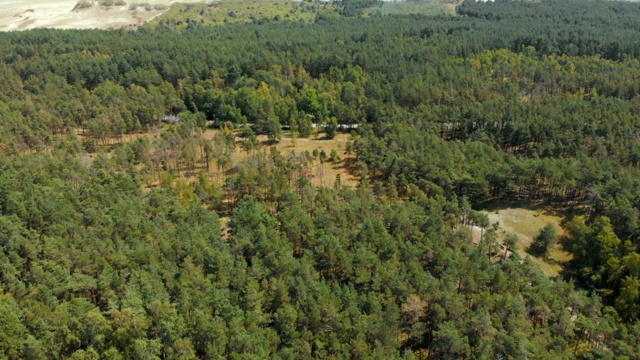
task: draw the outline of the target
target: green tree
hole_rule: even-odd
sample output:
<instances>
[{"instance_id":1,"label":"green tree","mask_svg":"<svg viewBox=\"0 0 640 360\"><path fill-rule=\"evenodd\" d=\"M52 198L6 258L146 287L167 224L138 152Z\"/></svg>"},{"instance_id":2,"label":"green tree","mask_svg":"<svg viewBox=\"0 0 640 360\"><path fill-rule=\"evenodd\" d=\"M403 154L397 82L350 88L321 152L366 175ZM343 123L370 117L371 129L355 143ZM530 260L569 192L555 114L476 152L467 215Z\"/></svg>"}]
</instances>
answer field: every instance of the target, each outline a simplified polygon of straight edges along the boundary
<instances>
[{"instance_id":1,"label":"green tree","mask_svg":"<svg viewBox=\"0 0 640 360\"><path fill-rule=\"evenodd\" d=\"M22 352L25 345L25 341L28 331L18 316L21 312L15 301L10 295L0 293L0 347L2 356L8 359L18 359L24 355Z\"/></svg>"},{"instance_id":2,"label":"green tree","mask_svg":"<svg viewBox=\"0 0 640 360\"><path fill-rule=\"evenodd\" d=\"M622 280L620 295L615 299L615 307L624 319L629 320L637 320L640 315L640 279L628 275L626 278Z\"/></svg>"},{"instance_id":3,"label":"green tree","mask_svg":"<svg viewBox=\"0 0 640 360\"><path fill-rule=\"evenodd\" d=\"M338 123L336 118L334 117L330 117L324 126L324 129L326 136L327 139L334 139L337 134L338 128Z\"/></svg>"},{"instance_id":4,"label":"green tree","mask_svg":"<svg viewBox=\"0 0 640 360\"><path fill-rule=\"evenodd\" d=\"M529 250L532 254L539 255L546 255L550 249L557 241L557 234L555 228L552 224L546 224L540 231L538 235L534 238Z\"/></svg>"},{"instance_id":5,"label":"green tree","mask_svg":"<svg viewBox=\"0 0 640 360\"><path fill-rule=\"evenodd\" d=\"M514 234L510 234L505 237L503 244L505 250L503 259L506 259L508 252L510 252L514 255L516 255L515 251L517 250L518 237Z\"/></svg>"}]
</instances>

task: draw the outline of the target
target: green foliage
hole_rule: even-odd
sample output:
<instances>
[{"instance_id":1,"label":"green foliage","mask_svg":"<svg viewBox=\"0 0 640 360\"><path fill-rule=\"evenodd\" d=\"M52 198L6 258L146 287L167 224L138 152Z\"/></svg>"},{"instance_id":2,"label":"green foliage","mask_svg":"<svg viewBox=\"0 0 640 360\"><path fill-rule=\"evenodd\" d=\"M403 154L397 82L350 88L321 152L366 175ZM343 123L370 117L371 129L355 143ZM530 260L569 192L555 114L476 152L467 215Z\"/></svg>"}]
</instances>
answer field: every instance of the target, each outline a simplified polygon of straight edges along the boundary
<instances>
[{"instance_id":1,"label":"green foliage","mask_svg":"<svg viewBox=\"0 0 640 360\"><path fill-rule=\"evenodd\" d=\"M285 3L284 9L313 16L314 22L265 20L231 8L240 23L209 27L216 4L174 6L181 13L206 22L166 19L137 31L35 31L4 33L0 36L0 144L0 358L33 358L386 358L419 357L427 349L431 358L631 358L639 354L638 283L640 276L638 211L640 204L638 125L638 28L632 20L639 4L573 1L462 3L457 11L466 17L382 16L342 18L318 2ZM528 259L508 258L518 239L507 236L504 256L496 256L495 231L478 207L491 201L563 201L583 206L590 217L575 217L566 226L575 261L568 271L590 295L563 280L546 278ZM277 142L287 127L304 138L323 128L330 139L342 125L356 134L344 147L348 165L362 181L356 190L337 182L334 188L311 186L307 155L259 150L258 134ZM376 3L343 1L344 14L358 14ZM554 242L553 228L545 228L535 242L542 251ZM338 153L314 150L321 163L338 161ZM481 245L473 245L468 225L482 228ZM237 144L245 151L245 162L233 157ZM217 212L229 217L228 226L222 227ZM204 133L209 124L220 129ZM237 127L244 137L236 142Z\"/></svg>"},{"instance_id":2,"label":"green foliage","mask_svg":"<svg viewBox=\"0 0 640 360\"><path fill-rule=\"evenodd\" d=\"M336 164L340 162L341 160L336 149L332 149L330 153L329 160L332 163Z\"/></svg>"},{"instance_id":3,"label":"green foliage","mask_svg":"<svg viewBox=\"0 0 640 360\"><path fill-rule=\"evenodd\" d=\"M383 2L379 0L341 0L338 2L342 8L341 14L345 16L354 16L362 14L364 10L375 5L379 5Z\"/></svg>"},{"instance_id":4,"label":"green foliage","mask_svg":"<svg viewBox=\"0 0 640 360\"><path fill-rule=\"evenodd\" d=\"M293 1L289 0L280 1L274 0L223 0L209 3L173 3L166 13L153 19L147 26L155 28L163 28L167 27L177 29L193 28L204 26L218 26L236 23L250 23L263 24L287 21L294 22L302 21L307 22L313 22L319 17L330 18L338 15L338 7L330 2Z\"/></svg>"},{"instance_id":5,"label":"green foliage","mask_svg":"<svg viewBox=\"0 0 640 360\"><path fill-rule=\"evenodd\" d=\"M326 124L325 125L324 130L326 134L326 138L329 139L333 139L337 135L338 129L338 123L336 117L332 117L328 119Z\"/></svg>"},{"instance_id":6,"label":"green foliage","mask_svg":"<svg viewBox=\"0 0 640 360\"><path fill-rule=\"evenodd\" d=\"M28 334L28 330L20 319L19 315L21 311L16 302L9 294L0 294L0 324L0 348L2 348L2 356L8 358L18 358L23 356L23 348Z\"/></svg>"},{"instance_id":7,"label":"green foliage","mask_svg":"<svg viewBox=\"0 0 640 360\"><path fill-rule=\"evenodd\" d=\"M404 1L391 1L377 2L372 6L364 10L373 16L412 14L419 14L432 16L453 15L455 14L455 7L461 2L457 0L408 0Z\"/></svg>"},{"instance_id":8,"label":"green foliage","mask_svg":"<svg viewBox=\"0 0 640 360\"><path fill-rule=\"evenodd\" d=\"M534 254L539 255L546 255L549 251L552 246L556 244L557 240L557 236L555 228L552 224L547 224L534 239L529 250Z\"/></svg>"},{"instance_id":9,"label":"green foliage","mask_svg":"<svg viewBox=\"0 0 640 360\"><path fill-rule=\"evenodd\" d=\"M637 48L630 42L633 32L637 31L636 20L640 10L636 4L621 2L610 3L606 2L594 2L586 6L582 0L548 0L537 2L524 2L507 0L488 3L480 1L465 1L456 8L457 14L490 21L495 28L509 29L512 33L500 40L505 42L501 47L516 49L532 46L542 53L555 53L571 55L580 55L599 54L608 59L621 60L625 53L639 56ZM603 41L600 35L603 27L612 31L611 26L615 26L614 37ZM567 19L572 19L572 28L579 36L566 36ZM544 18L544 23L537 21L536 18ZM532 17L532 12L537 15Z\"/></svg>"}]
</instances>

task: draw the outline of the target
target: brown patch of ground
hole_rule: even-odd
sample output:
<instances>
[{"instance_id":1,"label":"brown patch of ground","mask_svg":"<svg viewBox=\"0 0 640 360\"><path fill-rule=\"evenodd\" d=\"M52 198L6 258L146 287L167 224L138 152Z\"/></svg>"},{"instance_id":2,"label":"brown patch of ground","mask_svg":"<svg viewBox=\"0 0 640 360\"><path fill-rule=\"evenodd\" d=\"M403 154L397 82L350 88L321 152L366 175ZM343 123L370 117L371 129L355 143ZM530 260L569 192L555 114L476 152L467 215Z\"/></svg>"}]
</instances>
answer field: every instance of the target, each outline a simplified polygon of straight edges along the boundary
<instances>
[{"instance_id":1,"label":"brown patch of ground","mask_svg":"<svg viewBox=\"0 0 640 360\"><path fill-rule=\"evenodd\" d=\"M347 143L352 137L348 134L339 133L335 138L330 140L310 138L298 138L294 141L291 137L284 137L279 143L274 146L284 154L291 152L298 154L302 154L306 151L313 154L314 149L324 150L328 157L334 148L341 159L339 162L335 163L326 162L322 165L317 158L309 168L311 179L311 183L317 186L329 186L333 185L338 174L340 174L342 184L355 188L359 183L358 179L349 172L344 151Z\"/></svg>"},{"instance_id":2,"label":"brown patch of ground","mask_svg":"<svg viewBox=\"0 0 640 360\"><path fill-rule=\"evenodd\" d=\"M564 231L560 225L563 218L555 209L547 208L505 208L488 211L486 212L489 218L491 223L499 222L500 226L498 233L498 241L501 243L508 234L515 234L518 238L518 247L517 252L522 257L530 256L533 261L549 276L558 276L562 270L564 264L572 258L571 254L563 249L561 241L553 247L546 258L532 256L527 253L527 249L530 247L534 237L539 233L542 228L548 224L552 224L556 230L559 240L564 235Z\"/></svg>"},{"instance_id":3,"label":"brown patch of ground","mask_svg":"<svg viewBox=\"0 0 640 360\"><path fill-rule=\"evenodd\" d=\"M275 147L284 155L292 152L299 155L305 152L313 154L314 150L324 150L328 158L334 148L340 158L339 162L332 163L328 160L323 164L316 158L305 168L310 181L314 186L333 186L338 175L340 175L341 183L346 186L354 188L359 184L359 179L354 175L345 152L346 144L351 138L351 134L338 133L335 138L329 140L322 137L299 138L293 139L286 132L284 137L278 142L274 144L269 142L267 136L259 135L260 148L268 151L270 147ZM159 128L151 132L142 132L123 135L119 138L111 137L96 143L98 153L90 154L82 154L81 161L89 166L99 152L111 156L113 150L121 143L130 143L142 138L152 138L161 134L165 129ZM248 155L242 148L240 144L243 139L236 133L236 144L235 149L231 156L231 163L232 167L245 160ZM197 182L199 173L207 169L198 167L192 176L180 175L189 183ZM78 129L74 129L75 136L81 141L92 140L88 133ZM213 141L218 130L208 129L203 132L202 136L209 141ZM221 181L224 177L212 170L209 176ZM149 182L147 189L159 186L159 180ZM216 169L215 164L210 167ZM351 161L354 155L352 153Z\"/></svg>"},{"instance_id":4,"label":"brown patch of ground","mask_svg":"<svg viewBox=\"0 0 640 360\"><path fill-rule=\"evenodd\" d=\"M220 221L220 226L222 235L222 239L223 241L227 241L230 235L230 229L229 225L230 221L230 217L228 216L221 216L219 217Z\"/></svg>"},{"instance_id":5,"label":"brown patch of ground","mask_svg":"<svg viewBox=\"0 0 640 360\"><path fill-rule=\"evenodd\" d=\"M456 7L462 3L462 1L459 1L457 2L443 5L453 14L457 13L456 12Z\"/></svg>"},{"instance_id":6,"label":"brown patch of ground","mask_svg":"<svg viewBox=\"0 0 640 360\"><path fill-rule=\"evenodd\" d=\"M455 9L462 1L440 0L422 0L420 1L386 1L381 4L377 4L366 9L365 13L372 14L390 15L407 14L439 15L456 15Z\"/></svg>"},{"instance_id":7,"label":"brown patch of ground","mask_svg":"<svg viewBox=\"0 0 640 360\"><path fill-rule=\"evenodd\" d=\"M266 135L260 135L257 137L261 144L261 149L274 147L280 151L283 155L293 152L298 155L302 154L306 151L312 154L315 148L319 151L324 150L328 157L334 148L341 159L338 163L331 163L328 161L323 164L316 158L305 170L308 172L311 183L316 186L332 186L334 183L338 174L340 174L342 184L354 188L358 185L359 181L351 172L344 151L346 144L352 137L348 134L340 133L333 139L329 140L322 138L296 138L295 140L287 134L278 142L274 144L270 143ZM240 143L243 139L237 136L235 149L232 155L232 165L234 166L243 161L247 158L247 154L242 150ZM203 134L204 138L212 141L217 130L208 130Z\"/></svg>"}]
</instances>

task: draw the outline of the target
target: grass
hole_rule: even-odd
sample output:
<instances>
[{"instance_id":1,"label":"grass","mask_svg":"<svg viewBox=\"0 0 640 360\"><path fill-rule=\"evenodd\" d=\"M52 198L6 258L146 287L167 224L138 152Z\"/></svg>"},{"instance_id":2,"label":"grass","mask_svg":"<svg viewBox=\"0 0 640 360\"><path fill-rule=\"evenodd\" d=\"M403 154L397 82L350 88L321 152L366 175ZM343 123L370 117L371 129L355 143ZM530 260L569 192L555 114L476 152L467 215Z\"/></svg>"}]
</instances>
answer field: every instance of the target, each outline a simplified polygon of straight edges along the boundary
<instances>
[{"instance_id":1,"label":"grass","mask_svg":"<svg viewBox=\"0 0 640 360\"><path fill-rule=\"evenodd\" d=\"M277 148L283 155L293 152L296 154L301 154L305 152L312 154L315 149L324 151L328 156L334 148L342 160L333 164L327 161L322 165L317 158L307 167L310 177L310 182L316 186L325 186L329 187L333 185L338 174L340 174L342 184L353 188L357 187L359 181L351 172L344 150L347 142L351 139L351 135L343 133L339 133L334 139L328 140L321 137L298 138L294 141L287 132L278 143L274 144L269 143L266 136L262 135L258 136L262 149L273 147ZM241 138L237 137L236 140L237 145L232 156L232 162L236 164L243 161L247 155L242 149L240 145ZM217 130L207 130L204 135L206 139L213 139L214 135Z\"/></svg>"},{"instance_id":2,"label":"grass","mask_svg":"<svg viewBox=\"0 0 640 360\"><path fill-rule=\"evenodd\" d=\"M186 28L189 22L195 22L207 26L231 23L247 23L266 20L271 21L280 21L285 20L310 22L315 20L317 15L321 13L336 13L336 8L330 2L311 3L304 1L282 0L222 0L205 3L196 3L188 4L175 2L167 12L151 21L146 26L157 27L162 23L174 28Z\"/></svg>"},{"instance_id":3,"label":"grass","mask_svg":"<svg viewBox=\"0 0 640 360\"><path fill-rule=\"evenodd\" d=\"M551 207L534 207L530 208L510 207L505 208L494 209L486 211L491 223L499 222L500 226L498 233L498 241L502 241L509 234L514 234L518 236L518 254L522 257L530 256L533 261L549 276L556 277L560 275L564 264L572 259L572 255L564 249L562 240L564 231L561 225L563 218L563 211L559 209ZM527 250L531 245L533 239L546 224L551 224L555 227L559 240L558 244L552 247L546 257L539 257L528 255Z\"/></svg>"},{"instance_id":4,"label":"grass","mask_svg":"<svg viewBox=\"0 0 640 360\"><path fill-rule=\"evenodd\" d=\"M381 15L417 14L430 15L428 16L447 15L455 15L455 7L462 2L459 0L411 0L409 1L404 1L388 2L368 8L366 12L370 14Z\"/></svg>"},{"instance_id":5,"label":"grass","mask_svg":"<svg viewBox=\"0 0 640 360\"><path fill-rule=\"evenodd\" d=\"M317 186L331 186L334 182L338 174L340 175L342 184L355 188L359 182L357 178L350 173L344 152L346 144L351 138L349 134L340 133L334 139L328 140L322 138L318 139L312 138L298 138L295 142L289 137L283 139L275 146L283 153L287 153L292 151L298 154L305 152L313 153L314 149L324 150L327 156L335 149L342 160L333 164L326 161L323 166L318 159L314 160L313 167L309 169L312 175L311 183ZM322 178L319 173L319 167L322 167Z\"/></svg>"},{"instance_id":6,"label":"grass","mask_svg":"<svg viewBox=\"0 0 640 360\"><path fill-rule=\"evenodd\" d=\"M328 157L332 150L336 150L341 160L335 163L327 161L323 164L317 159L313 160L307 168L311 183L316 186L324 186L329 187L333 185L339 173L342 184L355 189L359 183L358 178L352 174L351 165L344 153L347 141L351 140L351 135L344 133L338 133L334 139L328 140L321 137L298 138L294 140L285 132L283 138L277 143L273 144L269 142L266 136L262 135L257 137L261 144L259 151L264 150L269 151L269 147L275 147L284 155L293 152L298 155L307 152L312 153L317 149L319 153L323 149ZM145 137L150 139L155 136L150 132L142 132L124 135L120 139L114 138L108 138L101 142L95 142L96 152L89 154L85 153L81 154L82 161L86 164L90 164L99 153L105 153L109 158L120 143L130 143ZM247 155L239 144L243 139L236 135L236 146L231 158L233 166L245 160ZM198 168L193 176L180 175L180 177L188 183L196 182L200 172L207 171L203 168ZM87 133L76 129L73 135L81 142L92 140ZM205 139L212 141L219 130L208 129L202 134ZM159 186L159 181L153 181L147 188ZM213 160L212 169L216 168ZM212 170L210 176L216 175ZM217 175L216 179L221 178Z\"/></svg>"},{"instance_id":7,"label":"grass","mask_svg":"<svg viewBox=\"0 0 640 360\"><path fill-rule=\"evenodd\" d=\"M327 162L323 165L323 174L322 179L318 173L318 167L321 166L320 161L316 159L308 168L311 175L310 182L315 186L322 186L329 187L333 185L338 174L341 176L341 183L346 186L353 188L357 187L359 183L358 178L352 174L350 163L344 154L344 149L347 141L352 140L351 134L339 133L334 139L328 140L321 138L316 139L315 137L305 138L298 138L294 141L287 133L281 141L275 144L271 144L267 141L267 137L262 135L258 136L262 149L272 147L276 147L283 155L292 152L299 154L306 152L313 153L313 149L324 150L328 154L335 148L342 160L335 164ZM223 239L227 241L229 234L229 225L230 218L228 212L220 217ZM237 163L243 161L246 156L238 143L232 157L232 162ZM203 135L209 139L213 139L216 130L209 130ZM196 181L197 176L188 180ZM236 142L242 141L240 138L236 138ZM221 179L217 178L213 181L218 181Z\"/></svg>"}]
</instances>

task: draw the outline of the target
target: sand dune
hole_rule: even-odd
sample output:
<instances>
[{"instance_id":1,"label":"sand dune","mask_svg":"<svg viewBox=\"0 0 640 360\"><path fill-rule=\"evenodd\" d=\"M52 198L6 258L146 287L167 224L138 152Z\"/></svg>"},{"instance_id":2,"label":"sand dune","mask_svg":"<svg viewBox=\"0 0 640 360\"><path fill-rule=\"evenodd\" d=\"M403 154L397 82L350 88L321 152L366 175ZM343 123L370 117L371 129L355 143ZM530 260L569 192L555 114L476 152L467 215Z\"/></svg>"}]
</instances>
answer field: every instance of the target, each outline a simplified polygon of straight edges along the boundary
<instances>
[{"instance_id":1,"label":"sand dune","mask_svg":"<svg viewBox=\"0 0 640 360\"><path fill-rule=\"evenodd\" d=\"M140 25L167 10L173 0L125 0L126 5L101 6L98 1L85 1L93 6L82 8L75 8L79 0L0 0L0 31L10 31L40 28L78 29L96 28L100 29L119 28L134 28ZM204 2L201 0L182 0L179 2Z\"/></svg>"}]
</instances>

